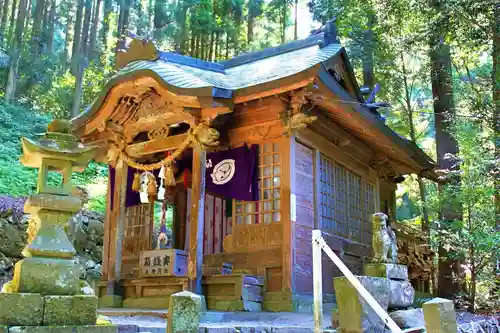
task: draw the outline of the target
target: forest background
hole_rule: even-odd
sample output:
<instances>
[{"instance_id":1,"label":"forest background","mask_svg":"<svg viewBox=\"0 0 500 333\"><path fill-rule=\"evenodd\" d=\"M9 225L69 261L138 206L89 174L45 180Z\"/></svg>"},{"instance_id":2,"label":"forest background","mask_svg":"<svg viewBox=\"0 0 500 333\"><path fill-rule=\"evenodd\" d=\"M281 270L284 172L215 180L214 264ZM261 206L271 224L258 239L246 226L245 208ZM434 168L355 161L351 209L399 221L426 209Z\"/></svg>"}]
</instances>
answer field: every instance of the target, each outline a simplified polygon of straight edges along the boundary
<instances>
[{"instance_id":1,"label":"forest background","mask_svg":"<svg viewBox=\"0 0 500 333\"><path fill-rule=\"evenodd\" d=\"M280 44L299 37L299 27L303 19L320 25L334 17L342 43L346 46L360 83L370 89L380 85L376 100L389 102L391 106L381 110L390 126L401 135L415 142L439 163L442 183L438 185L416 176L409 176L398 186L397 219L427 234L439 256L436 294L457 299L470 310L499 308L500 201L499 192L500 141L499 137L500 79L500 5L492 0L312 0L306 3L299 0L0 0L0 93L4 99L0 106L0 196L25 196L36 189L36 171L22 167L19 162L21 136L33 136L44 131L48 122L55 117L70 118L88 107L113 73L116 51L125 47L127 35L154 39L160 48L211 61L226 59L242 53ZM107 167L93 163L84 173L75 175L75 184L86 186L92 196L87 208L104 211ZM10 202L7 197L1 197L0 209L9 209ZM305 7L309 9L311 15L297 15Z\"/></svg>"}]
</instances>

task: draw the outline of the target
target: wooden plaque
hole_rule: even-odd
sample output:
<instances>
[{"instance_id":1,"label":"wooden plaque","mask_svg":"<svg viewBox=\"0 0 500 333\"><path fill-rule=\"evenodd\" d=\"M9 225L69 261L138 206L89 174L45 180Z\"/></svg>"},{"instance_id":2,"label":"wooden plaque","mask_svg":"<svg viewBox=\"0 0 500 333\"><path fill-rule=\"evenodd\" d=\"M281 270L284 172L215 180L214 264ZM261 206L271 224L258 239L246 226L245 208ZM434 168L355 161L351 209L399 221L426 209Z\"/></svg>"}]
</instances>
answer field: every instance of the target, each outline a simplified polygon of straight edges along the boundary
<instances>
[{"instance_id":1,"label":"wooden plaque","mask_svg":"<svg viewBox=\"0 0 500 333\"><path fill-rule=\"evenodd\" d=\"M145 251L141 252L140 261L140 267L139 271L141 277L168 276L174 276L183 277L187 276L187 259L188 255L186 251L174 249L159 249L161 250Z\"/></svg>"}]
</instances>

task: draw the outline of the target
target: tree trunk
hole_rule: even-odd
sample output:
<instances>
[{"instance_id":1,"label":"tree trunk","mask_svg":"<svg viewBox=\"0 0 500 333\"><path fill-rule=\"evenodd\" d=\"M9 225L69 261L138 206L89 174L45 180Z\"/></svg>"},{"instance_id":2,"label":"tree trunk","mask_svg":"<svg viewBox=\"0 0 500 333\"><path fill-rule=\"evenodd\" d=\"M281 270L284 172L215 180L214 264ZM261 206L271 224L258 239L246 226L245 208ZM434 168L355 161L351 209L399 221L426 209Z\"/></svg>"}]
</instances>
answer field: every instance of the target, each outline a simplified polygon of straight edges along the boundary
<instances>
[{"instance_id":1,"label":"tree trunk","mask_svg":"<svg viewBox=\"0 0 500 333\"><path fill-rule=\"evenodd\" d=\"M144 13L142 3L142 1L135 1L135 3L133 3L136 16L138 17L138 20L136 28L136 34L142 38L145 34L146 30L145 31L144 20Z\"/></svg>"},{"instance_id":2,"label":"tree trunk","mask_svg":"<svg viewBox=\"0 0 500 333\"><path fill-rule=\"evenodd\" d=\"M71 117L73 118L79 115L80 111L81 99L82 95L83 79L84 70L83 61L79 64L75 77L75 91L73 96L73 100L71 112Z\"/></svg>"},{"instance_id":3,"label":"tree trunk","mask_svg":"<svg viewBox=\"0 0 500 333\"><path fill-rule=\"evenodd\" d=\"M30 21L32 14L32 0L27 0L27 5L26 9L27 11L25 15L25 19L24 26L25 26L24 31L27 31L29 26Z\"/></svg>"},{"instance_id":4,"label":"tree trunk","mask_svg":"<svg viewBox=\"0 0 500 333\"><path fill-rule=\"evenodd\" d=\"M364 37L363 54L363 58L362 62L363 66L363 82L364 86L370 88L370 90L374 88L375 83L374 74L374 62L373 58L374 48L374 35L373 31L374 23L375 18L373 13L369 12L368 15L367 29L363 33Z\"/></svg>"},{"instance_id":5,"label":"tree trunk","mask_svg":"<svg viewBox=\"0 0 500 333\"><path fill-rule=\"evenodd\" d=\"M193 30L191 32L190 50L190 55L191 57L195 57L195 34Z\"/></svg>"},{"instance_id":6,"label":"tree trunk","mask_svg":"<svg viewBox=\"0 0 500 333\"><path fill-rule=\"evenodd\" d=\"M81 59L82 55L81 53L82 49L81 45L82 35L82 28L84 5L84 0L78 0L77 5L74 33L72 53L71 60L71 70L74 76L76 77L78 70L79 63Z\"/></svg>"},{"instance_id":7,"label":"tree trunk","mask_svg":"<svg viewBox=\"0 0 500 333\"><path fill-rule=\"evenodd\" d=\"M32 52L35 57L39 54L41 47L41 31L42 27L43 17L45 6L45 0L37 0L36 3L33 21L32 32ZM29 16L28 19L29 21Z\"/></svg>"},{"instance_id":8,"label":"tree trunk","mask_svg":"<svg viewBox=\"0 0 500 333\"><path fill-rule=\"evenodd\" d=\"M17 14L16 16L17 10L17 6L19 2L20 1L24 4L28 4L27 3L26 1L19 0L13 0L11 10L8 39L4 44L7 46L13 42L14 33L16 25L16 20ZM24 25L24 20L23 23Z\"/></svg>"},{"instance_id":9,"label":"tree trunk","mask_svg":"<svg viewBox=\"0 0 500 333\"><path fill-rule=\"evenodd\" d=\"M225 48L226 46L225 55L226 59L229 59L229 35L226 31L226 39Z\"/></svg>"},{"instance_id":10,"label":"tree trunk","mask_svg":"<svg viewBox=\"0 0 500 333\"><path fill-rule=\"evenodd\" d=\"M118 27L118 39L117 43L116 52L125 48L126 40L126 31L128 27L129 14L130 10L130 0L122 0L121 3L120 7L120 11Z\"/></svg>"},{"instance_id":11,"label":"tree trunk","mask_svg":"<svg viewBox=\"0 0 500 333\"><path fill-rule=\"evenodd\" d=\"M8 16L9 4L9 0L4 0L3 4L3 8L2 13L0 24L0 41L3 42L5 38L5 33L7 20Z\"/></svg>"},{"instance_id":12,"label":"tree trunk","mask_svg":"<svg viewBox=\"0 0 500 333\"><path fill-rule=\"evenodd\" d=\"M6 2L8 6L8 1L6 0L1 0L0 3L0 18L2 17L4 10L4 6Z\"/></svg>"},{"instance_id":13,"label":"tree trunk","mask_svg":"<svg viewBox=\"0 0 500 333\"><path fill-rule=\"evenodd\" d=\"M188 7L180 1L180 6L182 6L181 11L179 22L180 27L178 44L179 46L179 53L184 54L188 53L187 52L187 47L186 43L188 39L187 20L187 13Z\"/></svg>"},{"instance_id":14,"label":"tree trunk","mask_svg":"<svg viewBox=\"0 0 500 333\"><path fill-rule=\"evenodd\" d=\"M436 145L438 164L441 169L448 169L453 167L453 163L449 159L445 159L445 155L450 154L457 156L458 150L458 144L451 133L452 129L449 122L454 120L455 116L455 112L453 99L452 82L451 59L450 47L444 43L444 39L445 31L438 31L434 31L430 43L431 76L435 127ZM462 286L453 279L453 276L460 276L460 261L448 259L449 255L448 251L442 246L439 247L439 254L440 259L439 268L438 293L440 297L452 299L454 295L463 290ZM443 205L441 208L440 217L444 222L462 219L461 209L450 205ZM459 186L459 179L451 180L452 184L439 186L442 191L444 186ZM433 0L433 6L439 11L439 1ZM437 24L438 29L442 30L447 24Z\"/></svg>"},{"instance_id":15,"label":"tree trunk","mask_svg":"<svg viewBox=\"0 0 500 333\"><path fill-rule=\"evenodd\" d=\"M154 22L154 26L155 30L160 29L164 26L166 22L166 18L165 9L166 1L164 0L156 0L155 3Z\"/></svg>"},{"instance_id":16,"label":"tree trunk","mask_svg":"<svg viewBox=\"0 0 500 333\"><path fill-rule=\"evenodd\" d=\"M92 0L86 0L85 3L85 11L82 29L82 39L81 52L83 57L88 57L90 30L90 24L92 16Z\"/></svg>"},{"instance_id":17,"label":"tree trunk","mask_svg":"<svg viewBox=\"0 0 500 333\"><path fill-rule=\"evenodd\" d=\"M97 49L97 34L99 22L101 0L95 0L94 7L93 19L92 28L90 36L90 42L89 49L88 53L89 59L95 59L98 57L99 53Z\"/></svg>"},{"instance_id":18,"label":"tree trunk","mask_svg":"<svg viewBox=\"0 0 500 333\"><path fill-rule=\"evenodd\" d=\"M284 44L286 39L286 25L287 19L288 5L287 0L283 0L282 15L281 30L282 28L281 35L281 44Z\"/></svg>"},{"instance_id":19,"label":"tree trunk","mask_svg":"<svg viewBox=\"0 0 500 333\"><path fill-rule=\"evenodd\" d=\"M255 11L254 7L256 6L255 2L257 1L255 0L249 0L248 5L247 29L247 42L249 45L253 42L254 38L254 24L255 16L254 18Z\"/></svg>"},{"instance_id":20,"label":"tree trunk","mask_svg":"<svg viewBox=\"0 0 500 333\"><path fill-rule=\"evenodd\" d=\"M195 51L196 56L194 57L198 58L202 58L200 56L200 40L202 36L200 32L198 35L197 33L196 40L196 53Z\"/></svg>"},{"instance_id":21,"label":"tree trunk","mask_svg":"<svg viewBox=\"0 0 500 333\"><path fill-rule=\"evenodd\" d=\"M26 11L26 0L20 0L19 5L19 12L17 18L14 36L12 49L9 69L7 83L4 96L6 104L13 101L15 95L17 74L19 64L20 56L20 48L22 44Z\"/></svg>"},{"instance_id":22,"label":"tree trunk","mask_svg":"<svg viewBox=\"0 0 500 333\"><path fill-rule=\"evenodd\" d=\"M103 20L102 27L100 33L100 38L102 42L102 46L104 52L108 48L107 39L108 35L110 26L110 18L112 11L112 0L104 0L103 13Z\"/></svg>"},{"instance_id":23,"label":"tree trunk","mask_svg":"<svg viewBox=\"0 0 500 333\"><path fill-rule=\"evenodd\" d=\"M47 30L47 49L49 53L52 53L53 43L54 37L55 23L56 5L56 1L52 0L48 16L48 21L46 26Z\"/></svg>"},{"instance_id":24,"label":"tree trunk","mask_svg":"<svg viewBox=\"0 0 500 333\"><path fill-rule=\"evenodd\" d=\"M295 4L294 8L295 12L294 32L294 40L298 40L298 0L295 0Z\"/></svg>"},{"instance_id":25,"label":"tree trunk","mask_svg":"<svg viewBox=\"0 0 500 333\"><path fill-rule=\"evenodd\" d=\"M66 19L66 24L64 28L65 41L63 54L62 56L62 60L63 64L62 66L64 71L66 71L69 61L69 51L70 47L72 44L72 37L70 34L72 22L72 16L68 16Z\"/></svg>"},{"instance_id":26,"label":"tree trunk","mask_svg":"<svg viewBox=\"0 0 500 333\"><path fill-rule=\"evenodd\" d=\"M219 31L217 32L216 33L215 48L214 55L215 53L215 57L214 60L217 61L220 59L220 37L221 33Z\"/></svg>"}]
</instances>

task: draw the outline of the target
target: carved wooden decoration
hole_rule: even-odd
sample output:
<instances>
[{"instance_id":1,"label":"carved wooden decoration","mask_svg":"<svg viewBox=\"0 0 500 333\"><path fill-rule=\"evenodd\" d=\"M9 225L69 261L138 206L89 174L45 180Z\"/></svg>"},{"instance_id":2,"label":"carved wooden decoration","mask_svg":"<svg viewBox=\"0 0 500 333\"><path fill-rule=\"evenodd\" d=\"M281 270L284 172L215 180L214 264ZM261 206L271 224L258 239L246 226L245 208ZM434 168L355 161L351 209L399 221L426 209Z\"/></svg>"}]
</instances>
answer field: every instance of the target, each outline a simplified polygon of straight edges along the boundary
<instances>
[{"instance_id":1,"label":"carved wooden decoration","mask_svg":"<svg viewBox=\"0 0 500 333\"><path fill-rule=\"evenodd\" d=\"M133 61L140 60L154 60L158 58L158 52L152 41L133 39L129 46L126 50L120 50L117 52L116 63L116 68L119 69L125 66Z\"/></svg>"},{"instance_id":2,"label":"carved wooden decoration","mask_svg":"<svg viewBox=\"0 0 500 333\"><path fill-rule=\"evenodd\" d=\"M308 92L307 88L302 88L302 89L289 92L290 101L289 99L289 109L287 113L281 115L281 121L286 125L288 129L287 134L290 135L293 130L303 129L307 127L307 125L317 120L317 116L309 116L302 112L302 108L307 102L307 97L311 97L312 93Z\"/></svg>"}]
</instances>

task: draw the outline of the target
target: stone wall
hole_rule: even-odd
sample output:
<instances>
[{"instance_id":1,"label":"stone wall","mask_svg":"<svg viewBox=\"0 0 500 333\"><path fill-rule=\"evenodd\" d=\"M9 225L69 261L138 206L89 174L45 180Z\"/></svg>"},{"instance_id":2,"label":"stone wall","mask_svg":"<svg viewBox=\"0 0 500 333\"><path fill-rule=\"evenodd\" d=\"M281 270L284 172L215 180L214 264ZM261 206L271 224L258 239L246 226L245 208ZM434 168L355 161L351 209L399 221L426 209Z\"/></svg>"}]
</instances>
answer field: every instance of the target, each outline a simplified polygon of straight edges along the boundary
<instances>
[{"instance_id":1,"label":"stone wall","mask_svg":"<svg viewBox=\"0 0 500 333\"><path fill-rule=\"evenodd\" d=\"M81 278L89 280L98 279L101 273L101 268L103 248L104 222L104 215L100 213L86 210L82 210L73 218L69 222L67 230L70 239L73 243L77 252L76 260L81 266ZM0 196L0 290L2 285L12 279L14 264L18 261L22 259L21 253L27 242L27 236L26 232L30 216L22 213L25 198L13 198Z\"/></svg>"}]
</instances>

